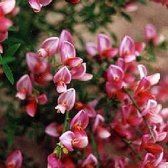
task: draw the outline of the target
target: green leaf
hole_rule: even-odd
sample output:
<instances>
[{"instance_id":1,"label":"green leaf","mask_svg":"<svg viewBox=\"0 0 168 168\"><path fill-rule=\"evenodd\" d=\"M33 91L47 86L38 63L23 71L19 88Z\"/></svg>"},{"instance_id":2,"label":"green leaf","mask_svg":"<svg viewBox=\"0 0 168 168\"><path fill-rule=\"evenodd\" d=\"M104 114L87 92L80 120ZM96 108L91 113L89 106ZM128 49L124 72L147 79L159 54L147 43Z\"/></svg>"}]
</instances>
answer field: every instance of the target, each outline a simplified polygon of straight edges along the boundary
<instances>
[{"instance_id":1,"label":"green leaf","mask_svg":"<svg viewBox=\"0 0 168 168\"><path fill-rule=\"evenodd\" d=\"M7 78L13 86L14 83L14 79L12 71L10 67L6 64L3 65L3 70Z\"/></svg>"},{"instance_id":2,"label":"green leaf","mask_svg":"<svg viewBox=\"0 0 168 168\"><path fill-rule=\"evenodd\" d=\"M4 57L0 59L0 65L6 64L14 61L16 59L14 57L8 56L9 57Z\"/></svg>"},{"instance_id":3,"label":"green leaf","mask_svg":"<svg viewBox=\"0 0 168 168\"><path fill-rule=\"evenodd\" d=\"M125 12L121 12L121 16L123 16L127 21L132 22L132 20L130 16L126 13Z\"/></svg>"},{"instance_id":4,"label":"green leaf","mask_svg":"<svg viewBox=\"0 0 168 168\"><path fill-rule=\"evenodd\" d=\"M6 56L10 56L8 55L13 56L14 55L21 45L21 43L16 43L18 44L15 44L8 48L4 55Z\"/></svg>"}]
</instances>

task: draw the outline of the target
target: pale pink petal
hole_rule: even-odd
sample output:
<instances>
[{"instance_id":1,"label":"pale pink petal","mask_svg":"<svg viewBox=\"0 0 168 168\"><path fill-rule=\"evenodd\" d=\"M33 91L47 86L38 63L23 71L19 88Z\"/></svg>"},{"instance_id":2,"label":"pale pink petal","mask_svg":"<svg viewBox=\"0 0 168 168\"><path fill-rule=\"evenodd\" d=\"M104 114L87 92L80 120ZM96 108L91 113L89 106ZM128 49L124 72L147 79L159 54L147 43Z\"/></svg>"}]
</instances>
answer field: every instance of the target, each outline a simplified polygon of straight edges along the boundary
<instances>
[{"instance_id":1,"label":"pale pink petal","mask_svg":"<svg viewBox=\"0 0 168 168\"><path fill-rule=\"evenodd\" d=\"M147 76L147 70L145 66L141 64L137 66L139 67L138 68L140 75L140 79L142 79L142 78Z\"/></svg>"},{"instance_id":2,"label":"pale pink petal","mask_svg":"<svg viewBox=\"0 0 168 168\"><path fill-rule=\"evenodd\" d=\"M32 84L29 76L26 74L27 75L23 75L18 81L16 85L16 86L18 93L16 94L16 98L17 97L22 100L24 100L26 96L26 94L31 94L32 92Z\"/></svg>"},{"instance_id":3,"label":"pale pink petal","mask_svg":"<svg viewBox=\"0 0 168 168\"><path fill-rule=\"evenodd\" d=\"M78 78L78 80L85 81L91 80L93 77L93 75L88 73L85 73L83 76Z\"/></svg>"},{"instance_id":4,"label":"pale pink petal","mask_svg":"<svg viewBox=\"0 0 168 168\"><path fill-rule=\"evenodd\" d=\"M85 166L87 167L87 165L91 165L96 166L98 163L97 159L93 154L89 154L85 160L84 161L82 165L82 167L86 167Z\"/></svg>"},{"instance_id":5,"label":"pale pink petal","mask_svg":"<svg viewBox=\"0 0 168 168\"><path fill-rule=\"evenodd\" d=\"M69 89L65 92L60 95L58 99L58 106L55 107L55 109L61 110L62 113L64 113L66 108L67 111L69 111L73 108L75 101L75 91L72 87L71 89Z\"/></svg>"},{"instance_id":6,"label":"pale pink petal","mask_svg":"<svg viewBox=\"0 0 168 168\"><path fill-rule=\"evenodd\" d=\"M155 85L159 82L160 78L160 73L155 73L155 74L148 76L147 77L148 81L149 80L151 85Z\"/></svg>"},{"instance_id":7,"label":"pale pink petal","mask_svg":"<svg viewBox=\"0 0 168 168\"><path fill-rule=\"evenodd\" d=\"M9 13L14 9L16 2L16 0L3 0L5 1L1 1L0 4L0 8L2 8L2 9L4 13L4 14L8 14Z\"/></svg>"},{"instance_id":8,"label":"pale pink petal","mask_svg":"<svg viewBox=\"0 0 168 168\"><path fill-rule=\"evenodd\" d=\"M145 27L144 35L146 40L147 40L147 41L152 39L156 37L157 35L156 29L154 25L150 24L147 24Z\"/></svg>"},{"instance_id":9,"label":"pale pink petal","mask_svg":"<svg viewBox=\"0 0 168 168\"><path fill-rule=\"evenodd\" d=\"M50 123L45 129L45 133L53 137L59 137L60 134L57 130L57 124L55 123Z\"/></svg>"},{"instance_id":10,"label":"pale pink petal","mask_svg":"<svg viewBox=\"0 0 168 168\"><path fill-rule=\"evenodd\" d=\"M34 11L35 12L40 12L42 5L43 4L40 4L39 0L28 0L29 3L31 7Z\"/></svg>"},{"instance_id":11,"label":"pale pink petal","mask_svg":"<svg viewBox=\"0 0 168 168\"><path fill-rule=\"evenodd\" d=\"M66 107L60 104L58 104L55 108L57 111L58 114L59 112L63 114L65 113L66 109Z\"/></svg>"},{"instance_id":12,"label":"pale pink petal","mask_svg":"<svg viewBox=\"0 0 168 168\"><path fill-rule=\"evenodd\" d=\"M2 55L3 51L3 47L1 43L0 45L0 52Z\"/></svg>"},{"instance_id":13,"label":"pale pink petal","mask_svg":"<svg viewBox=\"0 0 168 168\"><path fill-rule=\"evenodd\" d=\"M96 129L98 136L102 139L106 139L110 137L111 136L110 132L106 129L102 127L98 126L97 131Z\"/></svg>"},{"instance_id":14,"label":"pale pink petal","mask_svg":"<svg viewBox=\"0 0 168 168\"><path fill-rule=\"evenodd\" d=\"M65 146L64 147L68 149L69 151L73 151L72 140L73 140L75 136L73 132L71 131L67 131L63 133L59 138L61 144Z\"/></svg>"},{"instance_id":15,"label":"pale pink petal","mask_svg":"<svg viewBox=\"0 0 168 168\"><path fill-rule=\"evenodd\" d=\"M75 136L72 142L72 145L77 148L83 148L87 147L88 143L88 139L87 135L84 130L80 129L81 130L75 130L74 132L74 136Z\"/></svg>"},{"instance_id":16,"label":"pale pink petal","mask_svg":"<svg viewBox=\"0 0 168 168\"><path fill-rule=\"evenodd\" d=\"M97 45L96 44L92 42L88 42L87 44L86 42L86 49L87 53L91 56L95 56L97 53Z\"/></svg>"}]
</instances>

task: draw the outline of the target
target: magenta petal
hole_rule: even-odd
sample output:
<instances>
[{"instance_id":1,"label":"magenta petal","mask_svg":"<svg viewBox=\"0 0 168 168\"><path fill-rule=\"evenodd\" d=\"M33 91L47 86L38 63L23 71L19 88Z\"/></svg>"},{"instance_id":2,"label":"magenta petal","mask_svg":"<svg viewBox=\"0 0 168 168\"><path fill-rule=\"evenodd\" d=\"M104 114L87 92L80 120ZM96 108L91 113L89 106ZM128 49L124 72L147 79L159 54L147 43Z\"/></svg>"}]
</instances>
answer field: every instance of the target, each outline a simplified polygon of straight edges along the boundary
<instances>
[{"instance_id":1,"label":"magenta petal","mask_svg":"<svg viewBox=\"0 0 168 168\"><path fill-rule=\"evenodd\" d=\"M82 63L81 65L73 68L71 70L72 79L79 79L83 77L83 76L86 72L86 63Z\"/></svg>"},{"instance_id":2,"label":"magenta petal","mask_svg":"<svg viewBox=\"0 0 168 168\"><path fill-rule=\"evenodd\" d=\"M128 36L125 36L122 41L120 45L119 51L119 55L122 57L125 57L135 54L135 46L134 42L132 38Z\"/></svg>"},{"instance_id":3,"label":"magenta petal","mask_svg":"<svg viewBox=\"0 0 168 168\"><path fill-rule=\"evenodd\" d=\"M72 143L72 139L73 140L75 136L73 132L69 131L67 131L63 133L59 138L61 144L65 146L64 147L68 149L69 151L73 151Z\"/></svg>"},{"instance_id":4,"label":"magenta petal","mask_svg":"<svg viewBox=\"0 0 168 168\"><path fill-rule=\"evenodd\" d=\"M26 111L29 116L34 117L36 113L37 108L37 104L35 100L36 99L31 99L33 100L29 100L27 105L26 106Z\"/></svg>"},{"instance_id":5,"label":"magenta petal","mask_svg":"<svg viewBox=\"0 0 168 168\"><path fill-rule=\"evenodd\" d=\"M8 35L8 31L4 32L0 32L0 42L2 42L7 39Z\"/></svg>"},{"instance_id":6,"label":"magenta petal","mask_svg":"<svg viewBox=\"0 0 168 168\"><path fill-rule=\"evenodd\" d=\"M59 49L61 49L61 45L62 45L64 41L67 41L71 43L72 44L74 44L73 39L73 38L70 32L66 30L64 30L61 32L59 44Z\"/></svg>"},{"instance_id":7,"label":"magenta petal","mask_svg":"<svg viewBox=\"0 0 168 168\"><path fill-rule=\"evenodd\" d=\"M56 74L54 76L53 80L55 84L60 83L58 82L63 82L67 84L69 84L71 80L71 74L67 67L65 66L61 68L56 72Z\"/></svg>"},{"instance_id":8,"label":"magenta petal","mask_svg":"<svg viewBox=\"0 0 168 168\"><path fill-rule=\"evenodd\" d=\"M107 71L107 77L108 81L112 81L110 82L116 81L117 82L122 80L124 76L124 73L122 69L118 66L114 65L110 65Z\"/></svg>"},{"instance_id":9,"label":"magenta petal","mask_svg":"<svg viewBox=\"0 0 168 168\"><path fill-rule=\"evenodd\" d=\"M99 34L98 37L98 51L101 55L103 51L108 49L112 47L111 45L111 41L109 37L107 35L103 34Z\"/></svg>"},{"instance_id":10,"label":"magenta petal","mask_svg":"<svg viewBox=\"0 0 168 168\"><path fill-rule=\"evenodd\" d=\"M6 166L8 167L21 168L22 166L22 161L23 159L22 154L20 150L16 150L14 151L8 155L6 162Z\"/></svg>"},{"instance_id":11,"label":"magenta petal","mask_svg":"<svg viewBox=\"0 0 168 168\"><path fill-rule=\"evenodd\" d=\"M62 168L63 166L60 160L60 158L59 160L55 154L51 154L49 155L47 161L48 159L48 163L47 168Z\"/></svg>"},{"instance_id":12,"label":"magenta petal","mask_svg":"<svg viewBox=\"0 0 168 168\"><path fill-rule=\"evenodd\" d=\"M47 103L48 99L46 95L47 94L42 94L38 96L37 99L38 103L41 105L43 105Z\"/></svg>"},{"instance_id":13,"label":"magenta petal","mask_svg":"<svg viewBox=\"0 0 168 168\"><path fill-rule=\"evenodd\" d=\"M57 37L52 37L48 38L42 43L41 48L45 49L47 52L49 57L50 56L54 56L56 53L58 48L59 42L59 38Z\"/></svg>"},{"instance_id":14,"label":"magenta petal","mask_svg":"<svg viewBox=\"0 0 168 168\"><path fill-rule=\"evenodd\" d=\"M42 73L46 71L48 67L48 63L44 60L41 60L36 53L35 53L30 52L26 54L26 60L29 70L34 74L38 74Z\"/></svg>"},{"instance_id":15,"label":"magenta petal","mask_svg":"<svg viewBox=\"0 0 168 168\"><path fill-rule=\"evenodd\" d=\"M12 22L8 19L4 17L0 17L0 21L1 25L0 28L0 32L6 32L11 25L12 27Z\"/></svg>"},{"instance_id":16,"label":"magenta petal","mask_svg":"<svg viewBox=\"0 0 168 168\"><path fill-rule=\"evenodd\" d=\"M84 129L86 128L89 122L89 118L87 114L84 110L79 111L76 115L75 115L71 121L70 126L71 129L76 127L80 127Z\"/></svg>"},{"instance_id":17,"label":"magenta petal","mask_svg":"<svg viewBox=\"0 0 168 168\"><path fill-rule=\"evenodd\" d=\"M71 58L76 57L76 52L74 47L73 44L69 43L71 42L65 41L64 41L61 46L61 60L63 64L66 64L66 61Z\"/></svg>"}]
</instances>

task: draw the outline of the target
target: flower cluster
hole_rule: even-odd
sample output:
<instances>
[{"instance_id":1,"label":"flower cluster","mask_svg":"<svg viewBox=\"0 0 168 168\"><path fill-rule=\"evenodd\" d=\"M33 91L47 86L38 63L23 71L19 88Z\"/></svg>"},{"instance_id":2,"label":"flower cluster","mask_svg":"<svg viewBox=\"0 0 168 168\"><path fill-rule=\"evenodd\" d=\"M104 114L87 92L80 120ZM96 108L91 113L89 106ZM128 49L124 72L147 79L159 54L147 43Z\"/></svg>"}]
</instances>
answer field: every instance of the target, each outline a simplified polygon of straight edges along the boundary
<instances>
[{"instance_id":1,"label":"flower cluster","mask_svg":"<svg viewBox=\"0 0 168 168\"><path fill-rule=\"evenodd\" d=\"M103 160L103 155L99 155L99 159L103 162L103 167L109 167L113 165L120 167L135 167L137 166L142 168L153 167L161 168L167 166L168 162L166 162L166 151L164 151L163 143L166 142L167 132L167 125L166 118L167 109L163 108L157 101L157 97L153 94L152 90L153 86L159 82L160 74L156 73L152 75L148 75L145 65L140 64L138 65L135 61L145 48L145 43L134 42L132 38L126 35L122 40L119 48L115 48L116 53L112 52L114 49L111 45L110 38L103 34L98 34L98 46L91 42L86 44L87 53L94 57L97 53L102 59L104 55L108 59L113 58L113 64L108 65L104 76L106 93L110 100L117 99L120 103L120 108L117 108L115 114L111 114L111 119L109 122L109 118L105 118L111 127L109 133L111 134L110 143L114 144L114 150L123 150L123 148L127 148L127 153L134 154L135 160L138 159L133 164L129 157L130 156L120 158L121 156L114 156L110 158L111 162L109 164L107 159ZM152 32L155 28L148 24L145 29L145 33L146 41L151 40L155 45L158 38L157 34ZM99 153L106 149L100 147ZM138 80L137 75L139 71L140 78ZM112 109L108 109L111 113L112 113ZM103 112L105 117L105 110ZM111 55L108 57L105 55ZM103 152L107 155L107 152Z\"/></svg>"},{"instance_id":2,"label":"flower cluster","mask_svg":"<svg viewBox=\"0 0 168 168\"><path fill-rule=\"evenodd\" d=\"M1 2L0 3L0 21L1 25L0 30L0 53L3 53L3 49L2 42L6 40L8 37L8 30L12 25L13 24L11 20L6 17L6 15L10 13L14 10L15 6L15 2L16 4L15 0L6 0Z\"/></svg>"}]
</instances>

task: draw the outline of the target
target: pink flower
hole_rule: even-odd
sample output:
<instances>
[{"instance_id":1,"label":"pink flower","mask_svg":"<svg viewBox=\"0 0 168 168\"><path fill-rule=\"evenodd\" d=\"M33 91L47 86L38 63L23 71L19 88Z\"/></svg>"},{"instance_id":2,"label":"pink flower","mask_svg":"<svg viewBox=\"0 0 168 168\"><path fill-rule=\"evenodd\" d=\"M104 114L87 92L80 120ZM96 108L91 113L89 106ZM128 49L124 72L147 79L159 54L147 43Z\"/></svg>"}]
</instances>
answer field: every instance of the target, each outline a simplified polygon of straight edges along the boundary
<instances>
[{"instance_id":1,"label":"pink flower","mask_svg":"<svg viewBox=\"0 0 168 168\"><path fill-rule=\"evenodd\" d=\"M87 81L91 79L92 79L93 75L92 75L88 73L86 73L86 63L83 63L78 66L73 67L70 72L71 72L72 78L73 79L77 79L83 81Z\"/></svg>"},{"instance_id":2,"label":"pink flower","mask_svg":"<svg viewBox=\"0 0 168 168\"><path fill-rule=\"evenodd\" d=\"M33 81L41 85L45 85L50 81L51 81L53 77L50 72L50 67L48 63L45 59L41 59L38 55L39 54L32 53L30 52L26 54L26 60L28 67L31 72L31 77L32 81Z\"/></svg>"},{"instance_id":3,"label":"pink flower","mask_svg":"<svg viewBox=\"0 0 168 168\"><path fill-rule=\"evenodd\" d=\"M112 58L117 55L118 52L118 48L112 48L111 40L110 39L107 35L103 34L99 34L98 37L97 42L97 46L95 43L89 42L86 44L86 49L89 55L94 56L97 54L98 54L103 58Z\"/></svg>"},{"instance_id":4,"label":"pink flower","mask_svg":"<svg viewBox=\"0 0 168 168\"><path fill-rule=\"evenodd\" d=\"M100 55L101 56L107 58L112 58L117 55L118 51L118 49L116 48L112 48L112 46L111 41L109 37L103 34L99 34L98 37L98 42L97 46L98 48L98 52Z\"/></svg>"},{"instance_id":5,"label":"pink flower","mask_svg":"<svg viewBox=\"0 0 168 168\"><path fill-rule=\"evenodd\" d=\"M152 75L148 76L147 75L147 71L145 66L140 64L139 66L138 64L138 68L140 75L141 80L143 77L146 77L148 81L149 79L150 84L153 85L157 84L159 82L160 78L160 73L156 73Z\"/></svg>"},{"instance_id":6,"label":"pink flower","mask_svg":"<svg viewBox=\"0 0 168 168\"><path fill-rule=\"evenodd\" d=\"M7 168L10 167L8 168L12 167L17 168L21 168L22 166L22 159L23 161L22 152L21 154L20 150L16 150L14 151L8 155L6 162L6 164Z\"/></svg>"},{"instance_id":7,"label":"pink flower","mask_svg":"<svg viewBox=\"0 0 168 168\"><path fill-rule=\"evenodd\" d=\"M76 51L73 45L74 44L69 43L71 42L65 41L61 44L61 62L65 65L72 67L74 67L80 65L83 61L81 58L77 57L76 56Z\"/></svg>"},{"instance_id":8,"label":"pink flower","mask_svg":"<svg viewBox=\"0 0 168 168\"><path fill-rule=\"evenodd\" d=\"M127 36L125 36L122 41L120 45L119 51L119 55L123 58L124 58L125 62L131 62L135 60L137 55L138 56L139 56L141 52L142 52L145 47L145 44L144 43L140 43L134 42L134 41L131 37Z\"/></svg>"},{"instance_id":9,"label":"pink flower","mask_svg":"<svg viewBox=\"0 0 168 168\"><path fill-rule=\"evenodd\" d=\"M32 94L32 83L29 76L27 74L23 76L22 76L18 81L16 85L17 91L18 91L16 95L16 97L17 97L22 100L23 100L25 99L27 94Z\"/></svg>"},{"instance_id":10,"label":"pink flower","mask_svg":"<svg viewBox=\"0 0 168 168\"><path fill-rule=\"evenodd\" d=\"M43 42L40 49L39 48L38 54L43 57L52 56L53 56L57 53L59 42L59 38L57 37L52 37L48 38L45 40Z\"/></svg>"},{"instance_id":11,"label":"pink flower","mask_svg":"<svg viewBox=\"0 0 168 168\"><path fill-rule=\"evenodd\" d=\"M70 151L71 151L75 150L73 149L74 147L79 148L85 148L88 144L88 138L84 130L82 129L77 129L73 132L71 131L67 131L61 135L59 139L61 144Z\"/></svg>"},{"instance_id":12,"label":"pink flower","mask_svg":"<svg viewBox=\"0 0 168 168\"><path fill-rule=\"evenodd\" d=\"M65 84L69 84L71 81L71 74L67 67L65 66L61 68L56 72L56 74L54 76L53 80L55 85L57 86L57 92L60 93L65 92L67 89L67 85Z\"/></svg>"},{"instance_id":13,"label":"pink flower","mask_svg":"<svg viewBox=\"0 0 168 168\"><path fill-rule=\"evenodd\" d=\"M42 95L34 96L29 96L27 102L26 106L26 110L27 114L31 117L34 117L37 111L37 106L38 104L42 105L46 104L48 100L46 95L44 94L40 94Z\"/></svg>"},{"instance_id":14,"label":"pink flower","mask_svg":"<svg viewBox=\"0 0 168 168\"><path fill-rule=\"evenodd\" d=\"M92 153L90 154L89 154L85 160L83 162L82 167L93 167L97 165L98 163L97 159Z\"/></svg>"},{"instance_id":15,"label":"pink flower","mask_svg":"<svg viewBox=\"0 0 168 168\"><path fill-rule=\"evenodd\" d=\"M56 109L63 114L66 112L64 111L69 111L73 108L75 101L75 91L72 87L71 89L69 89L65 92L60 95L58 99L58 105L54 108Z\"/></svg>"},{"instance_id":16,"label":"pink flower","mask_svg":"<svg viewBox=\"0 0 168 168\"><path fill-rule=\"evenodd\" d=\"M106 139L110 137L111 135L111 133L105 128L103 126L104 121L104 117L99 114L97 114L95 119L93 127L93 131L96 132L100 139L101 138L102 139Z\"/></svg>"},{"instance_id":17,"label":"pink flower","mask_svg":"<svg viewBox=\"0 0 168 168\"><path fill-rule=\"evenodd\" d=\"M51 0L28 0L29 3L31 7L34 11L35 12L40 12L41 8L44 6L50 5L49 4L53 1Z\"/></svg>"},{"instance_id":18,"label":"pink flower","mask_svg":"<svg viewBox=\"0 0 168 168\"><path fill-rule=\"evenodd\" d=\"M151 42L155 45L157 45L164 41L164 36L160 35L160 37L157 33L155 26L151 24L147 24L145 27L144 34L145 39L147 42Z\"/></svg>"},{"instance_id":19,"label":"pink flower","mask_svg":"<svg viewBox=\"0 0 168 168\"><path fill-rule=\"evenodd\" d=\"M87 114L84 110L79 111L76 115L75 115L71 121L70 126L71 129L80 128L85 129L87 126L89 122L89 118Z\"/></svg>"},{"instance_id":20,"label":"pink flower","mask_svg":"<svg viewBox=\"0 0 168 168\"><path fill-rule=\"evenodd\" d=\"M48 67L48 63L44 60L41 60L38 56L37 54L30 52L26 54L26 60L29 70L34 74L39 74L45 72Z\"/></svg>"},{"instance_id":21,"label":"pink flower","mask_svg":"<svg viewBox=\"0 0 168 168\"><path fill-rule=\"evenodd\" d=\"M48 163L47 168L63 168L63 166L61 162L57 157L56 155L52 153L52 154L49 155L47 161L48 159Z\"/></svg>"}]
</instances>

